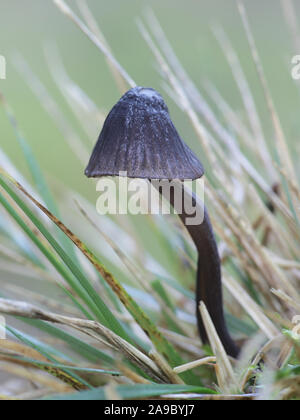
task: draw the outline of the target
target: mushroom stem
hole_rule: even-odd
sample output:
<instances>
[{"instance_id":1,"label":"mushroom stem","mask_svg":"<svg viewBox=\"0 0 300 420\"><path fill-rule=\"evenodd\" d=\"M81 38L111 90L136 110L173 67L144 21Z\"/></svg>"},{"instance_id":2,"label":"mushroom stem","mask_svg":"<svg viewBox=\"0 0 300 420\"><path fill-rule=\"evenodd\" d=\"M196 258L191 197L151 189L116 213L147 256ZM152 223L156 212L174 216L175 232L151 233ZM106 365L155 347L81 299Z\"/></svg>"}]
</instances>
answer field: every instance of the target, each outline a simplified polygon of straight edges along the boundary
<instances>
[{"instance_id":1,"label":"mushroom stem","mask_svg":"<svg viewBox=\"0 0 300 420\"><path fill-rule=\"evenodd\" d=\"M221 264L217 245L208 212L204 204L192 193L188 191L180 181L173 181L171 189L166 188L162 188L162 181L159 181L158 188L152 180L152 183L165 198L170 201L189 233L198 251L198 265L196 291L196 313L199 331L201 338L204 343L208 343L208 337L199 310L199 305L202 300L205 303L219 336L228 355L236 358L240 350L231 337L227 328L224 315L222 286L221 275ZM203 219L202 223L191 224L191 219L196 214L201 214ZM188 201L192 206L194 213L193 215L185 204ZM182 200L179 208L177 208L180 200ZM178 196L183 198L178 200Z\"/></svg>"},{"instance_id":2,"label":"mushroom stem","mask_svg":"<svg viewBox=\"0 0 300 420\"><path fill-rule=\"evenodd\" d=\"M184 185L176 180L190 179L195 180L201 178L204 174L203 166L191 150L181 139L170 117L167 106L160 94L153 89L144 87L136 87L127 91L112 109L106 119L88 165L85 172L87 177L119 176L125 172L129 178L135 178L157 180L155 188L164 196L165 189L161 187L161 183L168 182L166 190L166 197L176 210L190 234L197 248L199 256L197 280L197 292L196 297L198 326L203 341L207 343L207 336L199 310L199 304L202 300L206 305L219 335L228 354L235 357L239 351L229 334L226 325L223 310L223 305L220 261L217 247L212 228L207 211L202 203L197 202L197 198L191 194L187 195ZM193 209L197 220L199 214L204 216L202 221L196 220L191 224L189 219L193 217ZM174 187L168 188L169 182L164 180L171 180ZM191 204L190 208L185 207L187 203ZM177 207L179 200L179 210Z\"/></svg>"}]
</instances>

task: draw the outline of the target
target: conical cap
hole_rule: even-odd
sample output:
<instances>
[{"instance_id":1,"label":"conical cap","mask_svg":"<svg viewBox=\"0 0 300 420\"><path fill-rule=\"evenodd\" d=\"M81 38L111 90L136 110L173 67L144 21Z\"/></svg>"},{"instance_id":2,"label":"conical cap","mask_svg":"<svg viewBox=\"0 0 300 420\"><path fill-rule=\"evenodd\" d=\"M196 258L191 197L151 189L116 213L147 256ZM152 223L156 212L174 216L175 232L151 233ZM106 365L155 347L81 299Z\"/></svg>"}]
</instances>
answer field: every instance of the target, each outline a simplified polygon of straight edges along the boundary
<instances>
[{"instance_id":1,"label":"conical cap","mask_svg":"<svg viewBox=\"0 0 300 420\"><path fill-rule=\"evenodd\" d=\"M133 178L164 179L178 179L182 180L189 179L193 180L202 177L204 171L200 162L191 150L181 139L171 120L168 109L163 99L154 89L137 87L128 91L111 110L105 122L85 173L87 177L119 176L120 172L126 172L128 177Z\"/></svg>"}]
</instances>

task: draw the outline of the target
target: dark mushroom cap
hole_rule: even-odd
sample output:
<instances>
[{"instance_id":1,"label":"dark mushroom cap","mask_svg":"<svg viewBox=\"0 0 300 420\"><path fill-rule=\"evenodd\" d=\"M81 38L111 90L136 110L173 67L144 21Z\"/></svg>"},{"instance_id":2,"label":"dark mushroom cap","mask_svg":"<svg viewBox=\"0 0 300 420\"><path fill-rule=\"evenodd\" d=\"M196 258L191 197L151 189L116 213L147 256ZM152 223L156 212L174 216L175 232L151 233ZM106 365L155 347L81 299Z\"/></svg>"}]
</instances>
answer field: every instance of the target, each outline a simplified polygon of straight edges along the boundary
<instances>
[{"instance_id":1,"label":"dark mushroom cap","mask_svg":"<svg viewBox=\"0 0 300 420\"><path fill-rule=\"evenodd\" d=\"M167 106L160 94L151 88L135 87L127 92L112 109L105 121L97 143L91 157L85 173L87 177L118 176L120 172L127 172L127 177L132 178L165 179L171 180L176 179L188 179L192 180L202 177L204 171L200 162L191 150L181 139L171 120Z\"/></svg>"}]
</instances>

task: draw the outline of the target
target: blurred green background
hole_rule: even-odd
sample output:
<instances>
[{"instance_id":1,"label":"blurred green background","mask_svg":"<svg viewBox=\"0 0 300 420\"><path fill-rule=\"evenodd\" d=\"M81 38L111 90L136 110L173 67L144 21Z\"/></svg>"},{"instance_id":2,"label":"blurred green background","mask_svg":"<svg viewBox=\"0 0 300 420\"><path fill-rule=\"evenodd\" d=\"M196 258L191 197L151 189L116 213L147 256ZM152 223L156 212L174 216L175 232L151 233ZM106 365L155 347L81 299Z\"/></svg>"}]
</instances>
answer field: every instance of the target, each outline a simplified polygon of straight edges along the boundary
<instances>
[{"instance_id":1,"label":"blurred green background","mask_svg":"<svg viewBox=\"0 0 300 420\"><path fill-rule=\"evenodd\" d=\"M82 166L68 147L59 131L14 66L13 59L15 53L20 52L60 105L62 110L84 140L85 135L61 96L49 71L45 55L45 46L52 42L57 45L70 76L94 100L98 107L106 113L120 96L103 57L95 47L55 6L51 0L0 0L0 53L7 58L7 80L0 80L0 88L13 108L20 126L47 176L57 177L90 197L94 194L94 185L84 179ZM200 89L206 79L212 80L233 108L239 112L244 112L239 94L223 54L211 31L212 24L220 23L230 38L240 58L261 115L268 140L272 142L272 131L267 111L238 12L235 0L146 0L89 0L88 3L115 55L136 82L141 85L151 86L161 91L169 104L175 123L186 142L200 154L198 142L185 117L163 91L160 77L155 66L153 57L141 36L136 24L136 19L143 16L146 6L151 7L159 20L184 67ZM291 76L291 58L300 52L295 50L289 28L284 18L281 0L247 0L245 4L273 97L291 147L297 153L298 134L300 129L299 108L299 85ZM1 108L0 111L1 147L25 174L26 166L12 130ZM300 2L294 2L296 9L300 16ZM75 1L69 1L70 5L78 12Z\"/></svg>"}]
</instances>

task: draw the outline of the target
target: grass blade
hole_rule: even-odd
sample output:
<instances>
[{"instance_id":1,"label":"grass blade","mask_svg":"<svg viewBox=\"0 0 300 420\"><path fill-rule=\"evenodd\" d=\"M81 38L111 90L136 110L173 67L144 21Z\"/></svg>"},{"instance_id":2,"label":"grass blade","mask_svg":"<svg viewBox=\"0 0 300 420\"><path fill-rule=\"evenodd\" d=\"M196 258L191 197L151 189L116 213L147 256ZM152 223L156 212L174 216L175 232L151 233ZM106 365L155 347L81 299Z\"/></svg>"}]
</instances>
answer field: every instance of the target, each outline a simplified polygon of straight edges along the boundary
<instances>
[{"instance_id":1,"label":"grass blade","mask_svg":"<svg viewBox=\"0 0 300 420\"><path fill-rule=\"evenodd\" d=\"M115 332L123 338L130 342L131 340L125 332L117 319L113 315L92 286L88 280L79 268L62 248L50 233L26 205L0 177L0 184L30 219L51 245L77 279L81 287L80 289L70 276L67 276L69 283L71 279L72 288L83 297L87 305L92 308L99 321L105 325L108 326ZM7 209L10 208L10 213L13 214L15 219L17 219L15 211L13 213L10 205L5 201L4 197L0 195L0 201ZM31 238L36 236L30 233ZM18 217L19 223L20 221L20 217ZM82 288L85 293L82 293ZM24 228L24 222L22 224Z\"/></svg>"},{"instance_id":2,"label":"grass blade","mask_svg":"<svg viewBox=\"0 0 300 420\"><path fill-rule=\"evenodd\" d=\"M165 394L191 393L195 393L211 395L217 395L217 393L209 389L197 386L179 385L173 384L169 385L151 384L140 384L138 385L120 385L115 388L116 393L123 399L135 399L139 398L143 399L158 396ZM92 391L83 392L75 394L62 396L51 397L50 400L105 400L107 399L105 391L105 388L99 388Z\"/></svg>"},{"instance_id":3,"label":"grass blade","mask_svg":"<svg viewBox=\"0 0 300 420\"><path fill-rule=\"evenodd\" d=\"M182 359L175 349L162 334L142 310L110 272L108 272L98 259L78 237L72 232L59 220L40 203L35 199L15 180L1 169L1 173L7 178L46 215L68 236L102 276L118 296L121 301L150 339L156 348L166 359L173 368L183 363ZM26 213L31 213L30 218L39 229L59 253L68 266L72 268L77 272L77 267L73 267L72 261L69 258L53 239L40 223L24 204L0 177L0 184ZM189 371L181 376L189 383L191 381L200 381L192 374ZM95 292L88 283L87 287L93 297Z\"/></svg>"}]
</instances>

